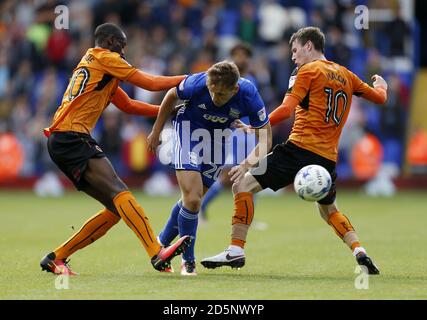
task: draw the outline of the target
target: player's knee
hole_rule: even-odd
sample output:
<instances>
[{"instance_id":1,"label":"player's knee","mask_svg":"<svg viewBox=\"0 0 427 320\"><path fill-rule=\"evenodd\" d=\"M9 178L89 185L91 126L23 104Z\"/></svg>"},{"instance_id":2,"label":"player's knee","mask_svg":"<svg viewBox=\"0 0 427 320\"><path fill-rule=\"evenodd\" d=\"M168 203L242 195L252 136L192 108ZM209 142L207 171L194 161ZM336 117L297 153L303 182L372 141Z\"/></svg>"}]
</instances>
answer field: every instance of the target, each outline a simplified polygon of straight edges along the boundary
<instances>
[{"instance_id":1,"label":"player's knee","mask_svg":"<svg viewBox=\"0 0 427 320\"><path fill-rule=\"evenodd\" d=\"M194 192L183 196L183 204L185 208L193 212L196 212L200 210L201 202L201 194L195 193Z\"/></svg>"},{"instance_id":2,"label":"player's knee","mask_svg":"<svg viewBox=\"0 0 427 320\"><path fill-rule=\"evenodd\" d=\"M114 204L107 206L106 208L112 213L120 219L121 217L119 213L114 205Z\"/></svg>"},{"instance_id":3,"label":"player's knee","mask_svg":"<svg viewBox=\"0 0 427 320\"><path fill-rule=\"evenodd\" d=\"M326 210L323 208L324 206L320 204L316 203L318 211L322 219L326 221L327 223L328 221L328 215L327 210Z\"/></svg>"},{"instance_id":4,"label":"player's knee","mask_svg":"<svg viewBox=\"0 0 427 320\"><path fill-rule=\"evenodd\" d=\"M234 195L240 192L241 188L240 183L233 183L232 186L232 191Z\"/></svg>"},{"instance_id":5,"label":"player's knee","mask_svg":"<svg viewBox=\"0 0 427 320\"><path fill-rule=\"evenodd\" d=\"M112 196L113 197L114 197L118 194L124 191L128 191L128 188L126 184L117 176L115 176L112 180L110 184L109 184Z\"/></svg>"},{"instance_id":6,"label":"player's knee","mask_svg":"<svg viewBox=\"0 0 427 320\"><path fill-rule=\"evenodd\" d=\"M232 191L234 195L235 194L243 192L253 192L253 189L251 181L250 176L246 175L237 183L233 183L232 187Z\"/></svg>"},{"instance_id":7,"label":"player's knee","mask_svg":"<svg viewBox=\"0 0 427 320\"><path fill-rule=\"evenodd\" d=\"M329 204L323 204L317 203L318 210L322 218L328 223L329 221L329 216L333 213L338 211L338 209L335 203Z\"/></svg>"}]
</instances>

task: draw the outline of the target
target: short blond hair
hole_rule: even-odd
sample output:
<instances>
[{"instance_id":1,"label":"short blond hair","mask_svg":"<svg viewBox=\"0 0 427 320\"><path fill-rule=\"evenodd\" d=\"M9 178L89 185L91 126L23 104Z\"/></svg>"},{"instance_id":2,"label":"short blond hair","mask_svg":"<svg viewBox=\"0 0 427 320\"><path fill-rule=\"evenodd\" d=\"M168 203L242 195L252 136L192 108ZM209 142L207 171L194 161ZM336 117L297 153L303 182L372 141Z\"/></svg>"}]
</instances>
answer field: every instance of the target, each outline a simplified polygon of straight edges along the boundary
<instances>
[{"instance_id":1,"label":"short blond hair","mask_svg":"<svg viewBox=\"0 0 427 320\"><path fill-rule=\"evenodd\" d=\"M226 61L221 61L211 66L207 71L207 84L210 85L210 84L221 85L228 87L234 87L237 83L240 77L240 74L238 68L234 62Z\"/></svg>"}]
</instances>

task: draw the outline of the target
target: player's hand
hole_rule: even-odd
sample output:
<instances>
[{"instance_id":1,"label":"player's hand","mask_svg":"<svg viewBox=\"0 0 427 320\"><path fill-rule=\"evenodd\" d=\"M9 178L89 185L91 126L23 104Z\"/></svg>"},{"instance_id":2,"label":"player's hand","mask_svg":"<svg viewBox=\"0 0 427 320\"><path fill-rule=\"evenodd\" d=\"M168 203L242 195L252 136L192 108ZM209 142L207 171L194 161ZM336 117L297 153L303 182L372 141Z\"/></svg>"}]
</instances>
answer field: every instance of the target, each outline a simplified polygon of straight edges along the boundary
<instances>
[{"instance_id":1,"label":"player's hand","mask_svg":"<svg viewBox=\"0 0 427 320\"><path fill-rule=\"evenodd\" d=\"M230 180L234 183L239 183L242 178L243 178L247 171L248 170L244 165L240 164L231 168L230 172L228 174L230 178Z\"/></svg>"},{"instance_id":2,"label":"player's hand","mask_svg":"<svg viewBox=\"0 0 427 320\"><path fill-rule=\"evenodd\" d=\"M374 88L379 87L383 87L386 91L388 87L388 86L386 81L380 76L376 74L372 76L373 84Z\"/></svg>"},{"instance_id":3,"label":"player's hand","mask_svg":"<svg viewBox=\"0 0 427 320\"><path fill-rule=\"evenodd\" d=\"M241 119L236 119L236 120L232 122L231 127L234 128L243 130L246 134L251 134L255 132L255 130L249 125L247 125L240 120Z\"/></svg>"},{"instance_id":4,"label":"player's hand","mask_svg":"<svg viewBox=\"0 0 427 320\"><path fill-rule=\"evenodd\" d=\"M160 134L158 134L152 131L147 138L148 150L153 153L156 153L156 150L160 143Z\"/></svg>"}]
</instances>

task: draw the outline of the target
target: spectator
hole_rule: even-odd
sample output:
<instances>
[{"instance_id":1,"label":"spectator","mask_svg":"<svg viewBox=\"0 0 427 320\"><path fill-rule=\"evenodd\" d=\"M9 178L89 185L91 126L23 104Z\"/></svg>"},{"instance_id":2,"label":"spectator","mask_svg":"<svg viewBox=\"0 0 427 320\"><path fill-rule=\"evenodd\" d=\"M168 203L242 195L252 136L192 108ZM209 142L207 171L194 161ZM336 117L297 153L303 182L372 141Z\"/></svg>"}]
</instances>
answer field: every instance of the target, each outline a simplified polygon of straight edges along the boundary
<instances>
[{"instance_id":1,"label":"spectator","mask_svg":"<svg viewBox=\"0 0 427 320\"><path fill-rule=\"evenodd\" d=\"M400 57L405 56L405 42L410 32L409 26L407 24L402 18L401 15L397 15L393 20L385 25L385 33L389 40L390 45L389 50L389 57Z\"/></svg>"},{"instance_id":2,"label":"spectator","mask_svg":"<svg viewBox=\"0 0 427 320\"><path fill-rule=\"evenodd\" d=\"M395 60L410 60L405 45L411 34L408 24L400 14L388 23L371 23L369 33L355 30L353 21L355 1L332 1L246 0L233 1L215 0L209 1L179 0L175 1L95 0L88 1L80 0L66 1L70 13L69 30L57 30L53 28L55 6L63 3L55 0L39 1L40 5L36 7L31 0L13 1L0 1L0 114L3 130L9 125L18 137L19 123L31 121L25 134L26 149L31 150L34 167L25 169L26 175L43 169L49 160L43 159L42 147L44 140L34 138L41 128L48 123L57 106L67 80L63 74L69 74L93 42L92 33L95 26L107 20L124 25L129 39L126 58L130 63L141 66L145 71L157 74L186 74L206 70L211 64L228 56L228 51L237 43L245 41L251 44L253 49L252 63L247 68L249 73L255 77L261 94L268 109L278 104L287 88L290 73L294 67L289 55L288 39L295 28L307 23L325 29L329 43L333 44L327 48L326 57L347 66L368 80L372 74L403 70ZM365 125L380 137L395 138L406 129L405 121L395 121L407 117L409 81L401 82L402 72L390 75L390 98L388 106L382 110L375 111L367 104L354 105L352 109L365 116L363 125L361 120L354 123L355 132L359 132ZM158 103L162 98L162 93L152 95L140 90L128 89L124 83L124 88L132 98ZM126 118L127 122L138 128L148 124L139 118ZM385 1L378 1L372 4L373 8L391 8ZM360 43L368 36L374 40L381 39L381 47L368 42ZM100 135L105 134L105 128L101 125L97 129ZM284 125L276 130L288 131L289 127ZM403 149L403 141L399 138L398 145ZM390 39L389 46L384 39Z\"/></svg>"},{"instance_id":3,"label":"spectator","mask_svg":"<svg viewBox=\"0 0 427 320\"><path fill-rule=\"evenodd\" d=\"M260 23L259 26L259 34L261 38L267 46L273 45L278 43L282 39L284 32L288 27L288 21L286 9L274 0L267 0L262 3L259 10Z\"/></svg>"}]
</instances>

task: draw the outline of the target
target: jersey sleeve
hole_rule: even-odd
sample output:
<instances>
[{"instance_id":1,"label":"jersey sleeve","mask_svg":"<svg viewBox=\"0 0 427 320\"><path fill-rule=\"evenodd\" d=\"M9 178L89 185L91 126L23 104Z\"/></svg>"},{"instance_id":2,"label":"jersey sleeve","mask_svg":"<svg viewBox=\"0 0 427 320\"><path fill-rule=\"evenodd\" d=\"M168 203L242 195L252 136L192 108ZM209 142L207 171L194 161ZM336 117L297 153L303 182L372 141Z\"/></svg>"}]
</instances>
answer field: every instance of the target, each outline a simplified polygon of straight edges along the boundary
<instances>
[{"instance_id":1,"label":"jersey sleeve","mask_svg":"<svg viewBox=\"0 0 427 320\"><path fill-rule=\"evenodd\" d=\"M356 75L350 71L348 71L353 85L353 94L361 97L367 100L377 104L384 104L387 98L386 89L381 87L374 88L369 85L363 81Z\"/></svg>"},{"instance_id":2,"label":"jersey sleeve","mask_svg":"<svg viewBox=\"0 0 427 320\"><path fill-rule=\"evenodd\" d=\"M289 87L286 94L295 97L300 103L304 99L310 89L311 81L314 76L314 72L308 65L304 65L297 71L296 75L293 73L290 78L289 83Z\"/></svg>"},{"instance_id":3,"label":"jersey sleeve","mask_svg":"<svg viewBox=\"0 0 427 320\"><path fill-rule=\"evenodd\" d=\"M244 100L245 104L249 111L248 113L250 125L254 128L260 128L269 122L269 120L264 103L258 91L252 83L246 91L244 96Z\"/></svg>"},{"instance_id":4,"label":"jersey sleeve","mask_svg":"<svg viewBox=\"0 0 427 320\"><path fill-rule=\"evenodd\" d=\"M178 97L182 100L189 100L193 95L195 88L199 83L201 74L194 74L187 77L179 83L179 84L176 88Z\"/></svg>"},{"instance_id":5,"label":"jersey sleeve","mask_svg":"<svg viewBox=\"0 0 427 320\"><path fill-rule=\"evenodd\" d=\"M352 82L353 88L353 94L356 96L362 96L367 93L373 88L363 81L356 75L350 71L347 71L350 73L350 77Z\"/></svg>"},{"instance_id":6,"label":"jersey sleeve","mask_svg":"<svg viewBox=\"0 0 427 320\"><path fill-rule=\"evenodd\" d=\"M117 53L113 52L109 52L103 54L100 60L100 62L105 72L118 79L122 81L127 81L129 77L133 75L138 69L130 64Z\"/></svg>"}]
</instances>

